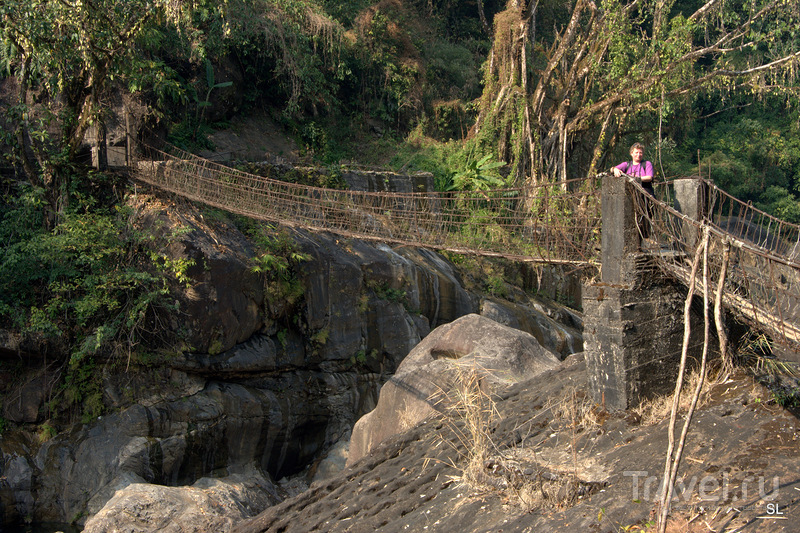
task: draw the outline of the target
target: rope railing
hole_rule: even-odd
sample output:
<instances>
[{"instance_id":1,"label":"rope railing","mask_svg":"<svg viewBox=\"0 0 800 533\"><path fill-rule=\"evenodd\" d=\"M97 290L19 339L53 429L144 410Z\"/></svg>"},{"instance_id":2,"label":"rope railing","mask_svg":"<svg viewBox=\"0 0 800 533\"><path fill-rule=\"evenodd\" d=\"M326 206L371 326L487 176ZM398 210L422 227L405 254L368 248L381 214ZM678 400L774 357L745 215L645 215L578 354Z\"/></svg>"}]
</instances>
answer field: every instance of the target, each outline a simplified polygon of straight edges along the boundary
<instances>
[{"instance_id":1,"label":"rope railing","mask_svg":"<svg viewBox=\"0 0 800 533\"><path fill-rule=\"evenodd\" d=\"M800 226L781 220L758 209L732 196L709 181L702 178L702 182L709 192L707 211L709 220L716 228L755 246L760 250L791 262L798 260L800 256Z\"/></svg>"},{"instance_id":2,"label":"rope railing","mask_svg":"<svg viewBox=\"0 0 800 533\"><path fill-rule=\"evenodd\" d=\"M705 227L709 233L709 292L715 294L722 268L723 250L728 247L730 257L724 280L722 300L726 307L740 319L769 336L774 341L795 350L800 349L800 263L796 259L800 227L776 218L734 198L709 182L701 180L706 191L706 214L700 221L690 218L675 209L665 191L652 198L635 180L631 180L640 232L645 248L649 247L653 258L661 269L685 283L689 281L691 259Z\"/></svg>"},{"instance_id":3,"label":"rope railing","mask_svg":"<svg viewBox=\"0 0 800 533\"><path fill-rule=\"evenodd\" d=\"M487 191L471 191L398 193L327 189L257 176L174 149L169 152L144 146L143 157L133 165L137 179L194 200L249 217L317 231L329 231L342 236L541 263L574 265L575 269L596 272L599 262L601 224L599 182L603 175L570 181L566 184L546 184ZM721 249L730 246L730 262L723 289L725 305L747 323L769 334L772 339L798 350L800 343L800 227L777 219L731 196L712 184L704 181L707 192L706 215L697 221L676 210L670 187L659 187L655 199L631 178L639 229L658 267L683 282L689 281L689 262L704 226L708 226L711 240L710 289L714 292L721 269Z\"/></svg>"},{"instance_id":4,"label":"rope railing","mask_svg":"<svg viewBox=\"0 0 800 533\"><path fill-rule=\"evenodd\" d=\"M135 167L137 179L201 202L246 216L319 231L328 231L349 237L390 242L464 253L477 253L523 261L570 264L578 268L596 268L600 229L599 200L594 179L571 180L565 192L560 184L486 191L430 192L398 193L327 189L276 180L250 174L179 151L167 152L148 147Z\"/></svg>"}]
</instances>

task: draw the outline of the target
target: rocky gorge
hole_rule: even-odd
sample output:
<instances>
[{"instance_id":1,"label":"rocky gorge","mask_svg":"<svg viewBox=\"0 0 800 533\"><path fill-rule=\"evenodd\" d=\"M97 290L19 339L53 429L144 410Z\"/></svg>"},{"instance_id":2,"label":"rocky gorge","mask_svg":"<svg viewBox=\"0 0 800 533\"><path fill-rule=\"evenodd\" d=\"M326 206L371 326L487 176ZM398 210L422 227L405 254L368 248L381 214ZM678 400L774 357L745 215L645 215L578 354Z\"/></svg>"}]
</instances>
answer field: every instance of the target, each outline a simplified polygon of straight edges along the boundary
<instances>
[{"instance_id":1,"label":"rocky gorge","mask_svg":"<svg viewBox=\"0 0 800 533\"><path fill-rule=\"evenodd\" d=\"M152 237L150 248L163 264L185 267L170 286L170 305L147 326L154 342L174 346L168 353L132 353L128 359L100 361L102 415L70 424L57 424L49 418L62 369L56 362L67 348L56 341L0 332L0 374L6 387L2 417L11 423L0 436L0 531L172 532L355 531L560 531L577 527L595 532L651 529L657 477L666 447L665 401L660 397L638 408L611 414L588 398L582 314L571 307L581 300L581 282L568 270L476 258L344 237L244 219L131 183L125 201L130 227ZM711 385L689 438L683 490L678 496L671 527L673 531L778 530L798 517L800 455L797 413L780 406L778 397L742 371ZM369 190L421 190L432 187L430 175L405 176L368 170L314 178L343 180L348 187ZM466 402L477 399L485 411L465 411ZM241 146L220 132L216 144ZM477 433L469 429L475 413L482 415Z\"/></svg>"},{"instance_id":2,"label":"rocky gorge","mask_svg":"<svg viewBox=\"0 0 800 533\"><path fill-rule=\"evenodd\" d=\"M404 358L434 329L471 314L526 334L528 345L542 346L552 364L582 349L580 314L554 301L554 297L579 301L577 282L559 271L514 265L484 269L455 264L446 256L429 250L372 243L267 224L259 225L262 239L285 246L299 258L280 276L260 274L254 267L264 250L225 214L147 190L136 190L127 200L137 224L162 234L168 258L188 263L187 280L171 287L179 312L168 315L161 326L181 339L183 348L156 363L142 364L107 363L103 372L104 415L44 436L29 429L44 422L42 412L53 377L44 366L27 374L7 397L2 415L17 426L0 436L0 516L6 525L25 522L71 522L92 531L105 531L121 504L131 523L149 524L140 528L118 530L183 531L177 523L194 523L202 531L222 531L344 468L351 431L357 420L376 406L382 385L392 377ZM3 357L26 358L32 369L46 355L8 334L4 338ZM528 291L506 282L507 277L519 281ZM131 507L142 511L132 519Z\"/></svg>"}]
</instances>

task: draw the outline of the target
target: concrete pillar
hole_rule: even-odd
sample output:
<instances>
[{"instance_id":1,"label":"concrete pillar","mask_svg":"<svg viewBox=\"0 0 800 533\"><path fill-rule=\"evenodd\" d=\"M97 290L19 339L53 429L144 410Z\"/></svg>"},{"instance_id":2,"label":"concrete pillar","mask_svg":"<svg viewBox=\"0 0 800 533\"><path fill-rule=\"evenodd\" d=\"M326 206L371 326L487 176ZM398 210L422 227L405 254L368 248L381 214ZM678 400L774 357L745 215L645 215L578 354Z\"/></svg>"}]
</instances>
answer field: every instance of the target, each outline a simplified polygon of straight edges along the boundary
<instances>
[{"instance_id":1,"label":"concrete pillar","mask_svg":"<svg viewBox=\"0 0 800 533\"><path fill-rule=\"evenodd\" d=\"M625 178L609 175L604 178L601 189L602 199L601 272L601 280L606 283L615 284L623 284L631 281L631 276L635 275L635 267L631 262L633 254L640 249L640 236L636 227L634 205Z\"/></svg>"},{"instance_id":2,"label":"concrete pillar","mask_svg":"<svg viewBox=\"0 0 800 533\"><path fill-rule=\"evenodd\" d=\"M675 198L674 206L676 210L694 220L700 221L706 216L708 208L708 187L701 179L693 177L676 179L672 181ZM700 239L699 229L694 225L687 222L682 222L682 233L685 238L685 244L690 250L695 248Z\"/></svg>"},{"instance_id":3,"label":"concrete pillar","mask_svg":"<svg viewBox=\"0 0 800 533\"><path fill-rule=\"evenodd\" d=\"M685 287L664 277L652 262L651 256L640 252L631 194L624 180L610 176L605 178L602 190L602 255L601 280L584 284L582 301L584 314L584 347L590 393L594 401L609 410L625 409L636 405L646 398L673 390L680 359L683 334L683 310L686 293ZM695 356L701 347L702 329L698 323L692 326L693 334L690 343Z\"/></svg>"},{"instance_id":4,"label":"concrete pillar","mask_svg":"<svg viewBox=\"0 0 800 533\"><path fill-rule=\"evenodd\" d=\"M590 392L594 401L609 410L625 409L636 405L646 398L670 392L674 388L680 357L683 333L683 308L685 293L682 287L673 285L653 272L653 284L636 287L611 286L600 283L585 286L583 299L584 321L584 346ZM697 337L699 324L694 324L692 336Z\"/></svg>"}]
</instances>

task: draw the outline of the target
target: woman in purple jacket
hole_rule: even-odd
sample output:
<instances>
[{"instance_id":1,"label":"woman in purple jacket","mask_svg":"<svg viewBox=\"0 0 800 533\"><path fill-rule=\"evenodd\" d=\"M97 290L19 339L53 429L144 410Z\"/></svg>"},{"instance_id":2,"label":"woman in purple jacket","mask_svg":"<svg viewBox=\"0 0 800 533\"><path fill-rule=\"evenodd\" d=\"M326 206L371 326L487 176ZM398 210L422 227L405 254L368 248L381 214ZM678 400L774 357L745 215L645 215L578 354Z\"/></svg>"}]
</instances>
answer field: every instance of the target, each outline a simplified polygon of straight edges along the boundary
<instances>
[{"instance_id":1,"label":"woman in purple jacket","mask_svg":"<svg viewBox=\"0 0 800 533\"><path fill-rule=\"evenodd\" d=\"M650 194L654 196L653 184L654 170L651 161L644 161L644 146L638 142L631 145L630 153L632 160L624 162L612 168L614 175L618 177L624 174L631 176L640 178L642 187Z\"/></svg>"}]
</instances>

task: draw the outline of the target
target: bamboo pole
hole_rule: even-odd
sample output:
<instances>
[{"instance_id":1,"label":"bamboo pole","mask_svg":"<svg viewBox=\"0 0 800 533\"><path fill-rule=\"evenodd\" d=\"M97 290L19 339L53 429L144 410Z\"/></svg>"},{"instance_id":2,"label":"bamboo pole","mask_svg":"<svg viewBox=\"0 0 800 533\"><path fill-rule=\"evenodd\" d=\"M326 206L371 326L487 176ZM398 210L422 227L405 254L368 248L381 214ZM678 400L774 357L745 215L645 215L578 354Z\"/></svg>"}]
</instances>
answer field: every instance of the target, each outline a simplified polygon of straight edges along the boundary
<instances>
[{"instance_id":1,"label":"bamboo pole","mask_svg":"<svg viewBox=\"0 0 800 533\"><path fill-rule=\"evenodd\" d=\"M725 326L724 319L722 315L722 304L724 287L730 258L730 242L726 239L723 243L723 255L715 297L714 312L715 321L719 342L719 349L723 364L722 375L728 376L732 369L733 363L728 352L728 339Z\"/></svg>"}]
</instances>

